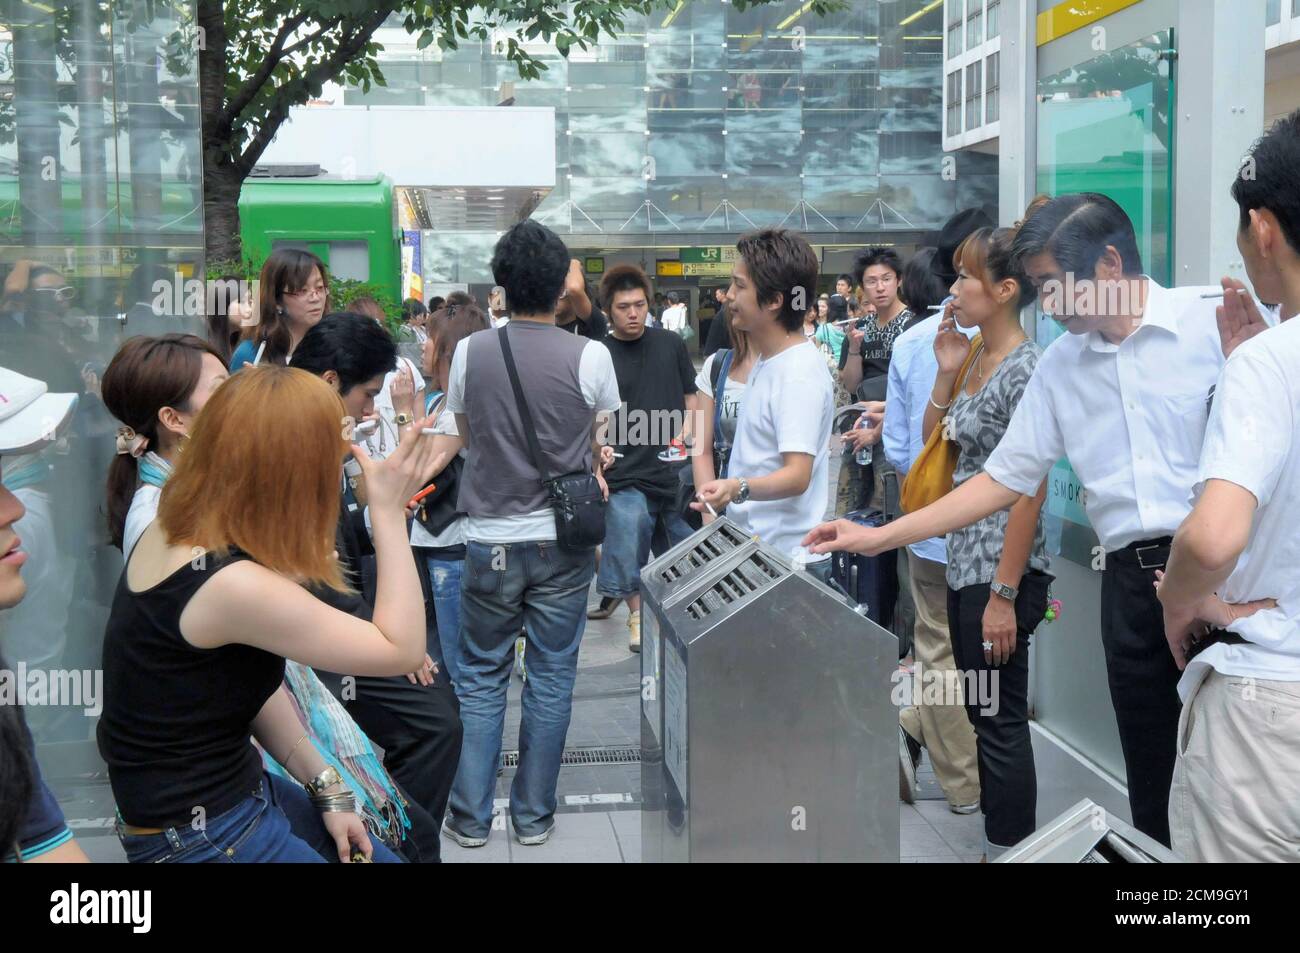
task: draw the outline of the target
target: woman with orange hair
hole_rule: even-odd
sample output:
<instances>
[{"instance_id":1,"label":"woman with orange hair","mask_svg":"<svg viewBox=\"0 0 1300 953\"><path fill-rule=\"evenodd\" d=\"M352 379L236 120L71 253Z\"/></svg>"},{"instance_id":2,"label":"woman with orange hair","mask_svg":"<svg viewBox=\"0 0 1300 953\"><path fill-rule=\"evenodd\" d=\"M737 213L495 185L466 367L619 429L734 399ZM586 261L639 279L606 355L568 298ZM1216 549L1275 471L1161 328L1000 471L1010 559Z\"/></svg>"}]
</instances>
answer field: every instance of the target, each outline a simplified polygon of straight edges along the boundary
<instances>
[{"instance_id":1,"label":"woman with orange hair","mask_svg":"<svg viewBox=\"0 0 1300 953\"><path fill-rule=\"evenodd\" d=\"M327 383L303 371L270 365L248 368L213 393L162 491L158 515L131 551L114 599L104 641L105 704L98 735L119 812L119 834L131 862L320 862L324 857L396 859L384 846L372 844L341 777L311 744L287 694L279 691L286 660L359 675L399 675L418 668L426 651L421 587L406 536L404 504L423 485L434 455L433 440L419 432L385 461L372 461L353 446L367 483L379 574L373 621L367 622L326 605L303 588L307 583L346 588L334 551L340 461L347 450L343 406ZM308 791L265 772L251 735Z\"/></svg>"}]
</instances>

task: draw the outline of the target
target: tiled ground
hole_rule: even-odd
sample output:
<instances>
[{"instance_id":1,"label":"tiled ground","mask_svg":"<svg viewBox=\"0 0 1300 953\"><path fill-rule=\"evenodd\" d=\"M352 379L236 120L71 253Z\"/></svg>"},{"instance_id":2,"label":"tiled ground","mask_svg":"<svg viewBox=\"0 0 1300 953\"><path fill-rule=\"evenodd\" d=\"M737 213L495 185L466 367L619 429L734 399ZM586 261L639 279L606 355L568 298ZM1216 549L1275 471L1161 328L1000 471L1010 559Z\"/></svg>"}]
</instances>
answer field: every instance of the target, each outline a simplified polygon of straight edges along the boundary
<instances>
[{"instance_id":1,"label":"tiled ground","mask_svg":"<svg viewBox=\"0 0 1300 953\"><path fill-rule=\"evenodd\" d=\"M560 805L555 834L546 845L523 848L504 829L494 830L486 847L466 850L444 840L445 862L637 862L641 859L640 774L638 765L603 765L599 766L567 766L561 769L558 792ZM589 622L582 647L568 747L639 745L639 717L637 705L639 659L626 650L625 610L620 608L613 619ZM915 806L900 804L900 859L920 863L978 861L982 852L982 818L978 815L962 816L951 814L926 759L919 772L922 799ZM509 750L517 746L519 681L513 681L504 746ZM504 811L513 771L505 771L498 783L498 807Z\"/></svg>"}]
</instances>

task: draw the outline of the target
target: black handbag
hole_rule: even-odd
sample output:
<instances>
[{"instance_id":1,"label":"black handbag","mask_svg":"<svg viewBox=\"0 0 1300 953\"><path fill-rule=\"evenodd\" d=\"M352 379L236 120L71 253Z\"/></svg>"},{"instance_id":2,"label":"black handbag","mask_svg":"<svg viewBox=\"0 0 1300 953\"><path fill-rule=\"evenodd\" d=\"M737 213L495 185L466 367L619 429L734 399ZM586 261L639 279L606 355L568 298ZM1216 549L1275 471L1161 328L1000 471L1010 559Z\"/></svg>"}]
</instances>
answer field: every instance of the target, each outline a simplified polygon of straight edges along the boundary
<instances>
[{"instance_id":1,"label":"black handbag","mask_svg":"<svg viewBox=\"0 0 1300 953\"><path fill-rule=\"evenodd\" d=\"M420 502L415 512L415 518L426 531L435 536L449 528L459 516L464 514L457 509L460 481L464 466L464 461L457 453L432 482L434 490L421 498ZM448 413L444 406L442 413Z\"/></svg>"},{"instance_id":2,"label":"black handbag","mask_svg":"<svg viewBox=\"0 0 1300 953\"><path fill-rule=\"evenodd\" d=\"M573 550L591 549L604 541L606 499L594 472L582 471L551 477L538 442L534 425L519 381L508 338L508 324L498 331L506 369L516 401L530 454L547 494L549 504L555 513L557 541L561 547Z\"/></svg>"}]
</instances>

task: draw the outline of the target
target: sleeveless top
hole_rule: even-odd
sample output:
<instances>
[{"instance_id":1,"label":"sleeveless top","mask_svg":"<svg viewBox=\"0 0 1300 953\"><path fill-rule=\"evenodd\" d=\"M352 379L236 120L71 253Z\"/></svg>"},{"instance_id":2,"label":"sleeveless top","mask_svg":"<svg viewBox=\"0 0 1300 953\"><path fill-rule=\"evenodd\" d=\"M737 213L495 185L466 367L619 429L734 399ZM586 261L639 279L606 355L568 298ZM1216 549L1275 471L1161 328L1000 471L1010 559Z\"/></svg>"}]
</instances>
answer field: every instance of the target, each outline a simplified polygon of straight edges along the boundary
<instances>
[{"instance_id":1,"label":"sleeveless top","mask_svg":"<svg viewBox=\"0 0 1300 953\"><path fill-rule=\"evenodd\" d=\"M284 679L285 659L252 646L233 644L211 649L194 647L181 636L179 621L185 607L204 582L225 565L251 557L237 552L221 559L211 555L184 566L153 587L137 593L128 589L125 567L115 593L103 643L104 706L97 730L99 751L108 766L111 787L122 819L131 826L167 828L189 825L198 817L216 818L258 790L263 762L251 739L251 722Z\"/></svg>"}]
</instances>

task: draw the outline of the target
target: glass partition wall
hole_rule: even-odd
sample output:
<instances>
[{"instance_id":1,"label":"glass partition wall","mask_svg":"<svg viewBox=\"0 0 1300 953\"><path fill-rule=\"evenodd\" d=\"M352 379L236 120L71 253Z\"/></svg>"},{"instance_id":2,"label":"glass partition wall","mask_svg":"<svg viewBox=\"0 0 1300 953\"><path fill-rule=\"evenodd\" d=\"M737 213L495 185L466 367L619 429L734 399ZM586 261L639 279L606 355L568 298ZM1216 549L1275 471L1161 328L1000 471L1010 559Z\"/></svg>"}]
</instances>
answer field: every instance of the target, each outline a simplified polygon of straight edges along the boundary
<instances>
[{"instance_id":1,"label":"glass partition wall","mask_svg":"<svg viewBox=\"0 0 1300 953\"><path fill-rule=\"evenodd\" d=\"M202 314L185 315L172 294L156 308L155 281L174 283L194 275L203 250L196 34L191 3L180 0L75 0L66 4L6 3L0 21L0 366L46 382L51 390L79 395L68 431L35 452L0 459L0 476L27 509L16 528L30 557L22 572L29 592L20 606L0 613L0 650L6 661L9 692L23 691L42 766L57 791L61 780L100 767L93 743L103 627L123 558L108 542L103 500L116 426L99 398L99 383L108 360L128 334L201 329Z\"/></svg>"}]
</instances>

